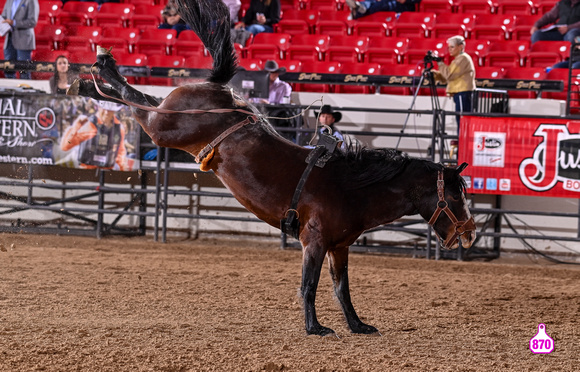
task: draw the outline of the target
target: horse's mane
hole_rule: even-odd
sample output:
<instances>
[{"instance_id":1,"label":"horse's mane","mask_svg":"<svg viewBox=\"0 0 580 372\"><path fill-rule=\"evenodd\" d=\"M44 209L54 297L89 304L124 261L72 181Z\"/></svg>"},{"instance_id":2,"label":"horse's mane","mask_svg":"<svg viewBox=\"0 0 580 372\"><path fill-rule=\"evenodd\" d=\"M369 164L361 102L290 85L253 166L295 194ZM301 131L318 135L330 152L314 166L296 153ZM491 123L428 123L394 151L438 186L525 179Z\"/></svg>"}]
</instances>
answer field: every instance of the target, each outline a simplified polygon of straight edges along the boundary
<instances>
[{"instance_id":1,"label":"horse's mane","mask_svg":"<svg viewBox=\"0 0 580 372\"><path fill-rule=\"evenodd\" d=\"M220 0L175 0L178 11L181 17L199 37L210 54L213 59L213 63L210 75L207 81L219 84L226 84L232 79L236 72L237 62L237 57L231 40L229 11L226 5Z\"/></svg>"},{"instance_id":2,"label":"horse's mane","mask_svg":"<svg viewBox=\"0 0 580 372\"><path fill-rule=\"evenodd\" d=\"M336 161L341 167L341 180L347 189L359 189L379 181L388 181L404 170L411 160L406 153L397 150L385 148L375 149L370 149L361 145L357 142L347 143L346 149L335 151L332 162Z\"/></svg>"}]
</instances>

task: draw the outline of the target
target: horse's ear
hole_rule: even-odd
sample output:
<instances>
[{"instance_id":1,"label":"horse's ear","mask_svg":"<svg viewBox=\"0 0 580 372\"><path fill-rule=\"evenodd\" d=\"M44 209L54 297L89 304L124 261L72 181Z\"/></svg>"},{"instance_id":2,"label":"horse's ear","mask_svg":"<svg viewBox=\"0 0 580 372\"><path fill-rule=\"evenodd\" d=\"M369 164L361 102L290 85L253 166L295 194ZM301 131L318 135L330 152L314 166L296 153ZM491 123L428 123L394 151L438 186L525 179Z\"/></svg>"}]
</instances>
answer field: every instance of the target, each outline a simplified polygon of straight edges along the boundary
<instances>
[{"instance_id":1,"label":"horse's ear","mask_svg":"<svg viewBox=\"0 0 580 372\"><path fill-rule=\"evenodd\" d=\"M465 162L463 163L456 169L456 173L459 174L468 166L468 163Z\"/></svg>"}]
</instances>

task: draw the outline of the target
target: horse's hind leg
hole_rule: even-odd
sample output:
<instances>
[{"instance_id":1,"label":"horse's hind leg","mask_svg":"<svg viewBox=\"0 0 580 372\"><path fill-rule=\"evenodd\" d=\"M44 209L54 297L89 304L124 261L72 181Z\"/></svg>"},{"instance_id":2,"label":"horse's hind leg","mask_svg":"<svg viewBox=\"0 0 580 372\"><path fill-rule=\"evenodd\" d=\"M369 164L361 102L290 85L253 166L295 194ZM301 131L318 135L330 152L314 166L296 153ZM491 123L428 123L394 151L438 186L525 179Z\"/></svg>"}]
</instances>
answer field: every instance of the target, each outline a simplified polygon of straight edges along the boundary
<instances>
[{"instance_id":1,"label":"horse's hind leg","mask_svg":"<svg viewBox=\"0 0 580 372\"><path fill-rule=\"evenodd\" d=\"M157 106L158 102L152 97L144 94L128 84L126 79L121 75L117 68L115 60L110 52L102 47L98 47L97 56L97 61L96 65L99 69L99 73L114 89L118 91L125 100L144 106L149 107ZM137 118L141 117L146 118L149 112L142 109L137 109L133 109L134 114Z\"/></svg>"},{"instance_id":2,"label":"horse's hind leg","mask_svg":"<svg viewBox=\"0 0 580 372\"><path fill-rule=\"evenodd\" d=\"M67 95L76 95L101 100L116 102L123 99L120 93L110 87L99 84L99 89L105 94L113 98L104 97L98 92L95 86L93 81L89 80L80 79L76 79L67 90Z\"/></svg>"},{"instance_id":3,"label":"horse's hind leg","mask_svg":"<svg viewBox=\"0 0 580 372\"><path fill-rule=\"evenodd\" d=\"M334 333L332 329L322 326L317 319L315 307L315 298L325 254L322 248L313 244L304 246L303 255L302 282L301 289L301 294L303 298L305 315L305 324L307 333L322 336Z\"/></svg>"},{"instance_id":4,"label":"horse's hind leg","mask_svg":"<svg viewBox=\"0 0 580 372\"><path fill-rule=\"evenodd\" d=\"M352 304L349 290L348 269L348 245L347 247L339 248L335 250L329 251L327 256L329 261L330 273L333 281L335 293L339 301L349 327L353 333L369 334L379 332L375 327L363 323L359 318Z\"/></svg>"}]
</instances>

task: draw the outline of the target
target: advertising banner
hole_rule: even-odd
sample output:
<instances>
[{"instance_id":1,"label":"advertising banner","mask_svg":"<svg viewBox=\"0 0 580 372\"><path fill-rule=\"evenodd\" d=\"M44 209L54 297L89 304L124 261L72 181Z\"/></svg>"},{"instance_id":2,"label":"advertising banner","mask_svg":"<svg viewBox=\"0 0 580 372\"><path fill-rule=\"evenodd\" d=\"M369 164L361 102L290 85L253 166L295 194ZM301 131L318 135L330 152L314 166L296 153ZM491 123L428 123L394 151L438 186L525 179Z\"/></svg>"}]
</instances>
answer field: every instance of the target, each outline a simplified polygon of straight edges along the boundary
<instances>
[{"instance_id":1,"label":"advertising banner","mask_svg":"<svg viewBox=\"0 0 580 372\"><path fill-rule=\"evenodd\" d=\"M464 116L461 121L459 144L458 163L466 162L470 165L462 173L468 184L468 193L519 195L580 198L580 121L561 119L502 117L486 117Z\"/></svg>"},{"instance_id":2,"label":"advertising banner","mask_svg":"<svg viewBox=\"0 0 580 372\"><path fill-rule=\"evenodd\" d=\"M126 106L113 103L93 100L89 98L39 94L0 93L0 163L12 163L42 165L57 165L74 168L91 169L101 168L127 171L137 169L139 165L135 161L138 149L140 128L137 122L132 118L130 109Z\"/></svg>"}]
</instances>

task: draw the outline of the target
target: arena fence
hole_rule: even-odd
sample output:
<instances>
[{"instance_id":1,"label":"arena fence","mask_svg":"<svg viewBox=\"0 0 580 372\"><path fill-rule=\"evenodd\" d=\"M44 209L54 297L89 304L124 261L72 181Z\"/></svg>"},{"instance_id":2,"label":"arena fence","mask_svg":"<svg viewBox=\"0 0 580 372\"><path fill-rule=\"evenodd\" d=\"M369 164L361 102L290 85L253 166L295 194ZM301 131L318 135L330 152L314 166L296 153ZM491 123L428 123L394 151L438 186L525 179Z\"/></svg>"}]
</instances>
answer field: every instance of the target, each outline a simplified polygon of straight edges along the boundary
<instances>
[{"instance_id":1,"label":"arena fence","mask_svg":"<svg viewBox=\"0 0 580 372\"><path fill-rule=\"evenodd\" d=\"M53 166L9 164L0 165L2 191L0 195L0 217L4 216L0 231L93 235L99 237L116 234L131 235L152 234L155 240L167 241L168 234L182 233L191 236L208 233L229 233L273 237L280 233L276 229L267 227L237 204L212 174L202 172L190 162L173 161L170 149L161 149L147 143L140 143L143 151L157 150L156 161L142 161L139 169L133 172L69 169ZM502 241L509 239L524 239L580 242L577 228L575 236L522 233L508 229L512 217L529 215L573 219L580 225L580 210L574 213L561 213L503 208L501 196L470 195L472 210L478 217L478 242L467 252L462 249L451 252L442 251L429 228L421 218L411 216L364 233L352 247L354 251L399 253L430 258L493 258L499 256ZM384 109L372 109L356 107L335 107L346 114L383 115L409 115L421 117L423 121L418 130L368 130L357 128L343 130L345 135L361 139L370 138L381 147L397 147L416 156L448 164L456 163L457 134L444 123L453 121L455 113L442 110ZM276 127L280 132L300 144L305 144L312 136L315 128L303 124L311 120L319 107L311 107L303 116L282 127ZM267 113L285 111L287 117L308 107L298 105L284 105L262 108ZM297 247L297 242L283 235L279 238L281 247ZM399 123L391 125L387 121L381 128L401 128ZM195 226L180 221L196 221ZM416 149L409 143L417 143ZM240 228L231 229L234 224Z\"/></svg>"}]
</instances>

